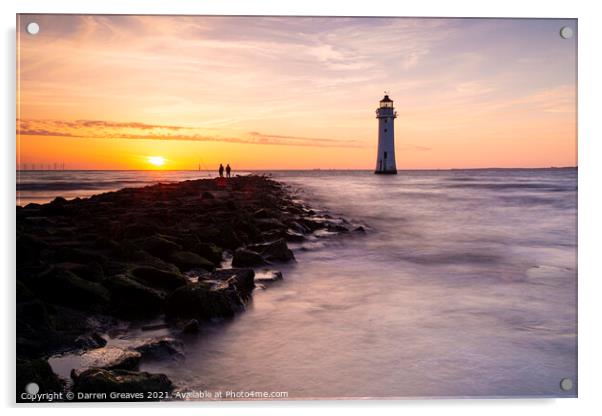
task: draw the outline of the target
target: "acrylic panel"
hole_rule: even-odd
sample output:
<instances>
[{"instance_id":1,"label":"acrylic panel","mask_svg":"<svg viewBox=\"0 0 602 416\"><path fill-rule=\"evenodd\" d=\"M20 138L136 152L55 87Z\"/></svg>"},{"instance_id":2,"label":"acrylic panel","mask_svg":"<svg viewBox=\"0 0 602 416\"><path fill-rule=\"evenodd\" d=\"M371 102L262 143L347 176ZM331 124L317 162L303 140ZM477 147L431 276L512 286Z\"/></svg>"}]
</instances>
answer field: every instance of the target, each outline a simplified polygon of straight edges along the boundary
<instances>
[{"instance_id":1,"label":"acrylic panel","mask_svg":"<svg viewBox=\"0 0 602 416\"><path fill-rule=\"evenodd\" d=\"M541 397L577 397L577 19L568 19L75 15L17 15L16 400L24 402L255 400Z\"/></svg>"}]
</instances>

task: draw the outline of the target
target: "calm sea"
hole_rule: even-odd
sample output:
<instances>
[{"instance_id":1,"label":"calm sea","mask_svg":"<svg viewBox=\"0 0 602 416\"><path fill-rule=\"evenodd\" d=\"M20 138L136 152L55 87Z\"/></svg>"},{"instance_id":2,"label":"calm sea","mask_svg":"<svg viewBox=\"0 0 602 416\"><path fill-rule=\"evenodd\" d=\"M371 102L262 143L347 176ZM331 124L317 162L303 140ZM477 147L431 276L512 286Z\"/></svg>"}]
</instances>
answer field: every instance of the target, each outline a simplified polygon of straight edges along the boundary
<instances>
[{"instance_id":1,"label":"calm sea","mask_svg":"<svg viewBox=\"0 0 602 416\"><path fill-rule=\"evenodd\" d=\"M186 360L182 363L166 362L143 365L143 370L165 372L180 389L220 391L286 391L289 398L364 397L528 396L574 396L577 391L563 392L559 387L561 378L577 379L576 291L577 287L577 169L482 170L401 171L395 176L378 176L366 171L322 171L274 172L274 177L292 186L309 203L368 225L368 234L322 239L295 246L297 263L283 267L284 281L262 290L257 289L247 311L230 322L207 326L201 336L186 340ZM196 172L21 172L18 188L21 203L46 201L57 195L76 197L129 186L194 178L208 174ZM124 338L109 341L117 345L141 334L134 329ZM68 371L57 364L57 372Z\"/></svg>"}]
</instances>

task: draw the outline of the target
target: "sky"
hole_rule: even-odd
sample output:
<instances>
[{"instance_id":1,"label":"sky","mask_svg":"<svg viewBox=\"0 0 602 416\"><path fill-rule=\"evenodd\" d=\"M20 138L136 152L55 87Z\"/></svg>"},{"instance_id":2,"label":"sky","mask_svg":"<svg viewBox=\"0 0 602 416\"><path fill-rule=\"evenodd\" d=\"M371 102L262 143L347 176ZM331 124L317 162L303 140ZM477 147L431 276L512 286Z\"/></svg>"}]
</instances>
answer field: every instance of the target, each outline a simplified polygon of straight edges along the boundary
<instances>
[{"instance_id":1,"label":"sky","mask_svg":"<svg viewBox=\"0 0 602 416\"><path fill-rule=\"evenodd\" d=\"M387 90L398 113L395 126L397 169L421 169L576 166L576 38L561 39L559 29L568 25L577 33L576 20L532 19L458 19L169 16L52 15L21 15L18 21L17 167L63 166L72 169L210 169L227 162L235 169L373 169L376 162L377 130L376 107ZM38 35L29 35L24 28L33 20L41 25Z\"/></svg>"}]
</instances>

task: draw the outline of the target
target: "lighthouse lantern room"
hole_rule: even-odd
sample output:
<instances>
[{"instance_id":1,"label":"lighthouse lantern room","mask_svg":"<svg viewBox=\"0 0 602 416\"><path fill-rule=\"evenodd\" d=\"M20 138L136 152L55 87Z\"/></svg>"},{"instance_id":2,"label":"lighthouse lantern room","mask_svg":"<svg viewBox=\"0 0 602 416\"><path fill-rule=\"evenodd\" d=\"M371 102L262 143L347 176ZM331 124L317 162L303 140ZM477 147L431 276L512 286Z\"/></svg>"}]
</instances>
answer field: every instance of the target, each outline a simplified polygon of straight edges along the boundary
<instances>
[{"instance_id":1,"label":"lighthouse lantern room","mask_svg":"<svg viewBox=\"0 0 602 416\"><path fill-rule=\"evenodd\" d=\"M398 116L393 106L393 101L386 94L381 101L379 107L376 111L376 116L378 120L378 149L375 174L397 174L395 157L394 136L394 119Z\"/></svg>"}]
</instances>

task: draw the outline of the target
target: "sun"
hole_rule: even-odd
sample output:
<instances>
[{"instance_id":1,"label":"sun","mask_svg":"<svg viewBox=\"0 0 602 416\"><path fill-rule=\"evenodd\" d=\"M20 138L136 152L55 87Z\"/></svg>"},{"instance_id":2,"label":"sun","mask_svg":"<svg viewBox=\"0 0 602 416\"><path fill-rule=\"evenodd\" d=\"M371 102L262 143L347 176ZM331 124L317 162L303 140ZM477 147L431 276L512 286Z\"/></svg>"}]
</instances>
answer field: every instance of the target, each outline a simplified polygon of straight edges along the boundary
<instances>
[{"instance_id":1,"label":"sun","mask_svg":"<svg viewBox=\"0 0 602 416\"><path fill-rule=\"evenodd\" d=\"M160 167L164 165L165 163L165 158L161 156L148 156L147 159L149 163L157 167Z\"/></svg>"}]
</instances>

